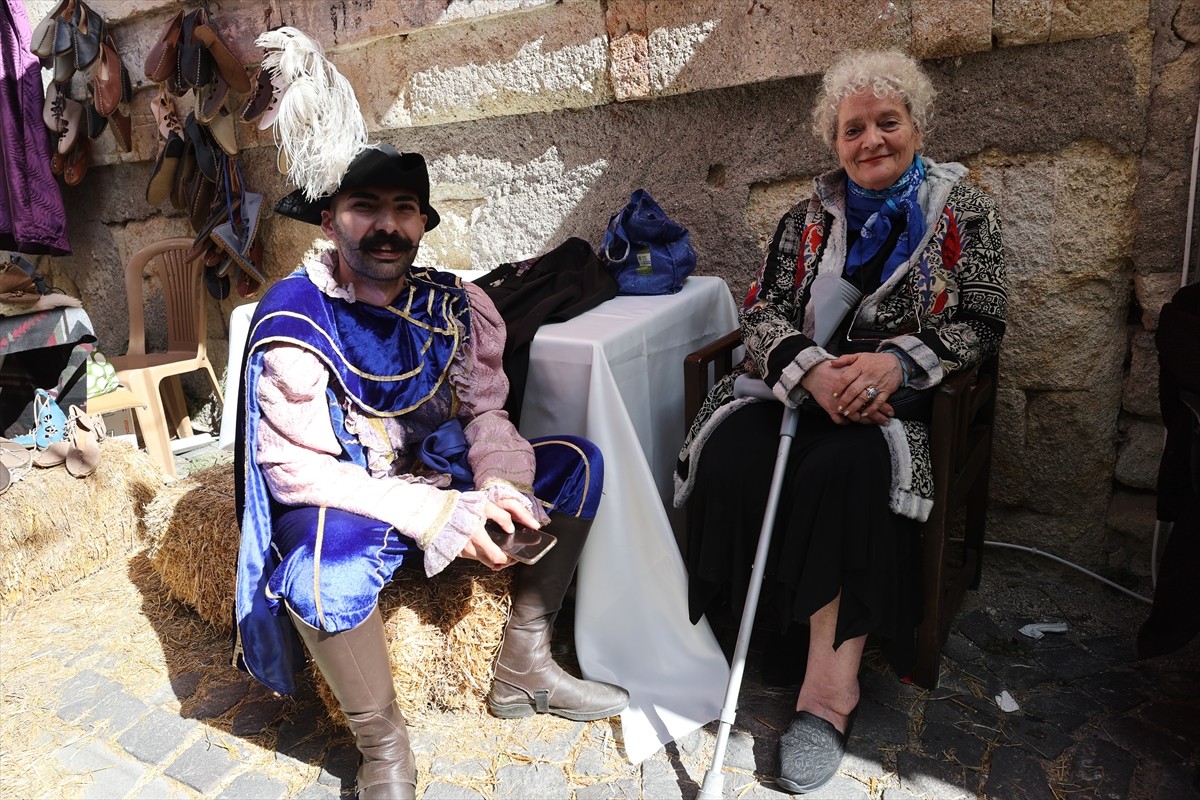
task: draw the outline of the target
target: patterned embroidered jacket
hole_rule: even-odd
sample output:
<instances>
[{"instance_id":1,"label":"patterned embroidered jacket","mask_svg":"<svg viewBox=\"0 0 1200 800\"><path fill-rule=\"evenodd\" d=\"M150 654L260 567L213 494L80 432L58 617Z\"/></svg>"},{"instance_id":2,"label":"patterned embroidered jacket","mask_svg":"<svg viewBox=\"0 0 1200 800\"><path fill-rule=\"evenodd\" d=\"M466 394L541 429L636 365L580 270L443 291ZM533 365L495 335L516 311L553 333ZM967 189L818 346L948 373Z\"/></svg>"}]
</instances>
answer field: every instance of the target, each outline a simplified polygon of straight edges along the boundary
<instances>
[{"instance_id":1,"label":"patterned embroidered jacket","mask_svg":"<svg viewBox=\"0 0 1200 800\"><path fill-rule=\"evenodd\" d=\"M924 158L927 177L917 196L926 220L926 236L911 258L859 305L854 326L894 333L878 350L902 349L918 368L909 376L909 385L919 390L936 385L951 373L975 365L998 349L1006 327L1005 265L999 216L993 199L962 180L967 168L957 163L937 164ZM717 423L750 398L734 399L733 379L745 371L762 376L778 399L795 406L809 394L799 385L808 368L833 357L813 342L812 285L819 275L841 277L846 258L845 173L839 169L816 178L813 198L790 209L781 220L759 272L746 297L739 320L748 357L739 369L713 387L688 433L677 468L675 504L681 507L690 492L689 468ZM932 508L932 482L927 423L893 421L881 430L888 444L892 465L891 510L923 522Z\"/></svg>"}]
</instances>

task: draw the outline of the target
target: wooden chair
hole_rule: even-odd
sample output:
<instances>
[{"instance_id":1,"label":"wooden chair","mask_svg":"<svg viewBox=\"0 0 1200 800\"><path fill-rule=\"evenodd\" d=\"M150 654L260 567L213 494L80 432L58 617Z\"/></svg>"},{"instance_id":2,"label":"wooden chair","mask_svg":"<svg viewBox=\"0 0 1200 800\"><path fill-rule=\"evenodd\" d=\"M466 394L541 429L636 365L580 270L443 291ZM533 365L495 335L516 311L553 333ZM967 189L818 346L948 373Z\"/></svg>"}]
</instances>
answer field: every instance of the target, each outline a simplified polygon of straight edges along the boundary
<instances>
[{"instance_id":1,"label":"wooden chair","mask_svg":"<svg viewBox=\"0 0 1200 800\"><path fill-rule=\"evenodd\" d=\"M220 385L206 352L206 311L201 258L188 263L186 257L192 246L191 238L177 237L152 243L135 253L127 264L125 278L129 312L129 343L126 355L110 358L120 382L127 390L93 398L88 401L88 413L104 413L122 408L133 408L147 451L169 475L176 476L174 458L170 443L172 433L181 438L192 436L190 420L178 376L204 369L219 403L222 399ZM143 282L148 267L156 270L161 284L167 320L167 351L147 354L146 345Z\"/></svg>"},{"instance_id":2,"label":"wooden chair","mask_svg":"<svg viewBox=\"0 0 1200 800\"><path fill-rule=\"evenodd\" d=\"M923 525L924 617L917 631L917 659L910 681L928 690L938 686L941 652L953 618L967 590L977 588L981 574L984 533L986 521L994 412L999 358L994 355L977 366L951 376L939 386L934 399L930 431L935 501L929 518ZM741 345L740 331L734 331L685 358L685 424L690 425L712 385L733 370L740 360L733 358Z\"/></svg>"}]
</instances>

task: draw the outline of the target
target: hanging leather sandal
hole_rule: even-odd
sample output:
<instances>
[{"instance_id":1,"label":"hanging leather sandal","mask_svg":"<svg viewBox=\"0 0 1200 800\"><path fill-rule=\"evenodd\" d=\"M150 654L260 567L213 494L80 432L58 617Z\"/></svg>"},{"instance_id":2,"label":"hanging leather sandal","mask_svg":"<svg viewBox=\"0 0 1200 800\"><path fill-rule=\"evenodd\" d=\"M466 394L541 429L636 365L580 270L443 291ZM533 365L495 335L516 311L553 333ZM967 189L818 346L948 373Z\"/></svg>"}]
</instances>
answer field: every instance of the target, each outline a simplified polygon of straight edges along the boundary
<instances>
[{"instance_id":1,"label":"hanging leather sandal","mask_svg":"<svg viewBox=\"0 0 1200 800\"><path fill-rule=\"evenodd\" d=\"M349 630L331 634L313 627L300 618L284 603L293 624L344 713L361 756L356 788L358 800L408 800L416 797L416 767L403 714L399 710L387 647L386 633L378 606L357 626Z\"/></svg>"},{"instance_id":2,"label":"hanging leather sandal","mask_svg":"<svg viewBox=\"0 0 1200 800\"><path fill-rule=\"evenodd\" d=\"M592 520L551 513L551 523L546 529L558 537L558 544L534 565L517 565L511 590L512 606L487 703L492 714L501 718L518 718L540 713L549 713L575 721L599 720L618 714L628 706L629 694L621 687L603 682L577 679L564 671L552 658L551 647L553 625L583 549Z\"/></svg>"}]
</instances>

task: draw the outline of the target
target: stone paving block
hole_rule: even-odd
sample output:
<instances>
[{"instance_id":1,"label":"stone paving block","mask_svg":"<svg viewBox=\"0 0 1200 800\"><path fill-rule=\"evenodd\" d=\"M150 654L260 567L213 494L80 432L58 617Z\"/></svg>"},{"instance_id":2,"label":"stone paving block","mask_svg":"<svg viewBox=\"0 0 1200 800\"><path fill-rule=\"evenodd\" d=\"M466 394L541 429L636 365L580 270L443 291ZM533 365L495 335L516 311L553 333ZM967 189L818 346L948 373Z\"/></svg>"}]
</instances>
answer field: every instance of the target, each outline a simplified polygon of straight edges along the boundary
<instances>
[{"instance_id":1,"label":"stone paving block","mask_svg":"<svg viewBox=\"0 0 1200 800\"><path fill-rule=\"evenodd\" d=\"M1136 759L1120 747L1101 739L1087 739L1077 745L1072 752L1069 781L1084 790L1090 790L1088 796L1100 800L1124 800L1128 795L1136 764Z\"/></svg>"},{"instance_id":2,"label":"stone paving block","mask_svg":"<svg viewBox=\"0 0 1200 800\"><path fill-rule=\"evenodd\" d=\"M1146 685L1144 678L1131 671L1110 669L1077 686L1080 692L1096 701L1109 713L1122 714L1143 704L1147 698L1145 691Z\"/></svg>"},{"instance_id":3,"label":"stone paving block","mask_svg":"<svg viewBox=\"0 0 1200 800\"><path fill-rule=\"evenodd\" d=\"M896 787L884 787L880 800L921 800L910 793Z\"/></svg>"},{"instance_id":4,"label":"stone paving block","mask_svg":"<svg viewBox=\"0 0 1200 800\"><path fill-rule=\"evenodd\" d=\"M341 789L323 785L318 783L314 783L306 787L297 794L293 796L292 800L337 800L342 797Z\"/></svg>"},{"instance_id":5,"label":"stone paving block","mask_svg":"<svg viewBox=\"0 0 1200 800\"><path fill-rule=\"evenodd\" d=\"M268 727L278 714L284 704L283 697L252 700L245 703L238 709L231 724L231 733L236 736L251 736L259 733Z\"/></svg>"},{"instance_id":6,"label":"stone paving block","mask_svg":"<svg viewBox=\"0 0 1200 800\"><path fill-rule=\"evenodd\" d=\"M1200 741L1200 722L1194 709L1183 703L1172 703L1156 702L1147 707L1143 713L1144 718L1149 722L1170 731L1174 734L1194 742Z\"/></svg>"},{"instance_id":7,"label":"stone paving block","mask_svg":"<svg viewBox=\"0 0 1200 800\"><path fill-rule=\"evenodd\" d=\"M208 687L199 698L197 703L190 708L186 716L196 719L210 719L219 717L232 708L245 697L249 687L249 683L243 679L221 685Z\"/></svg>"},{"instance_id":8,"label":"stone paving block","mask_svg":"<svg viewBox=\"0 0 1200 800\"><path fill-rule=\"evenodd\" d=\"M902 745L908 742L908 729L909 717L900 711L873 701L864 699L859 703L855 729L857 738L861 741L865 740L875 744L885 744Z\"/></svg>"},{"instance_id":9,"label":"stone paving block","mask_svg":"<svg viewBox=\"0 0 1200 800\"><path fill-rule=\"evenodd\" d=\"M101 646L97 644L92 644L75 655L70 657L63 662L63 667L74 668L79 666L85 661L102 652Z\"/></svg>"},{"instance_id":10,"label":"stone paving block","mask_svg":"<svg viewBox=\"0 0 1200 800\"><path fill-rule=\"evenodd\" d=\"M1126 665L1136 660L1135 640L1127 635L1121 634L1108 636L1083 639L1080 643L1087 650L1110 665Z\"/></svg>"},{"instance_id":11,"label":"stone paving block","mask_svg":"<svg viewBox=\"0 0 1200 800\"><path fill-rule=\"evenodd\" d=\"M173 676L146 701L151 705L168 705L177 708L181 702L187 700L195 693L202 675L199 670Z\"/></svg>"},{"instance_id":12,"label":"stone paving block","mask_svg":"<svg viewBox=\"0 0 1200 800\"><path fill-rule=\"evenodd\" d=\"M193 795L177 783L170 779L162 776L157 776L146 782L135 794L131 796L130 800L189 800Z\"/></svg>"},{"instance_id":13,"label":"stone paving block","mask_svg":"<svg viewBox=\"0 0 1200 800\"><path fill-rule=\"evenodd\" d=\"M199 727L199 723L159 709L152 709L142 720L119 737L117 743L129 753L143 762L150 764L162 764L168 757L176 752L190 734Z\"/></svg>"},{"instance_id":14,"label":"stone paving block","mask_svg":"<svg viewBox=\"0 0 1200 800\"><path fill-rule=\"evenodd\" d=\"M606 764L608 760L603 752L597 747L589 745L582 748L572 767L572 773L583 776L598 776L607 773Z\"/></svg>"},{"instance_id":15,"label":"stone paving block","mask_svg":"<svg viewBox=\"0 0 1200 800\"><path fill-rule=\"evenodd\" d=\"M753 772L756 768L755 749L755 740L744 731L735 729L730 732L727 743L724 764L725 768L742 769ZM775 746L773 741L770 746Z\"/></svg>"},{"instance_id":16,"label":"stone paving block","mask_svg":"<svg viewBox=\"0 0 1200 800\"><path fill-rule=\"evenodd\" d=\"M492 797L496 800L524 800L528 798L546 798L569 797L571 789L561 768L544 764L512 765L503 767L497 771L497 784Z\"/></svg>"},{"instance_id":17,"label":"stone paving block","mask_svg":"<svg viewBox=\"0 0 1200 800\"><path fill-rule=\"evenodd\" d=\"M89 800L100 800L104 798L120 798L129 792L144 777L145 767L137 762L120 757L98 739L89 740L59 748L54 755L62 770L70 774L90 776L92 782L83 788L81 796Z\"/></svg>"},{"instance_id":18,"label":"stone paving block","mask_svg":"<svg viewBox=\"0 0 1200 800\"><path fill-rule=\"evenodd\" d=\"M323 705L308 704L280 722L276 734L276 751L303 763L318 764L329 746L331 737L330 732L320 723L327 713Z\"/></svg>"},{"instance_id":19,"label":"stone paving block","mask_svg":"<svg viewBox=\"0 0 1200 800\"><path fill-rule=\"evenodd\" d=\"M1028 719L1054 724L1069 732L1103 711L1100 704L1076 690L1063 687L1053 687L1043 691L1034 691L1024 696L1021 700L1022 711Z\"/></svg>"},{"instance_id":20,"label":"stone paving block","mask_svg":"<svg viewBox=\"0 0 1200 800\"><path fill-rule=\"evenodd\" d=\"M91 670L85 670L74 675L62 684L60 691L61 704L55 712L58 717L68 722L73 722L79 719L110 694L122 690L122 685Z\"/></svg>"},{"instance_id":21,"label":"stone paving block","mask_svg":"<svg viewBox=\"0 0 1200 800\"><path fill-rule=\"evenodd\" d=\"M955 631L951 631L943 648L944 657L950 659L956 664L963 665L982 662L983 654L980 648L972 641L965 636Z\"/></svg>"},{"instance_id":22,"label":"stone paving block","mask_svg":"<svg viewBox=\"0 0 1200 800\"><path fill-rule=\"evenodd\" d=\"M209 795L238 764L238 756L213 742L202 740L192 745L166 767L165 774L191 787L202 794Z\"/></svg>"},{"instance_id":23,"label":"stone paving block","mask_svg":"<svg viewBox=\"0 0 1200 800\"><path fill-rule=\"evenodd\" d=\"M1171 764L1164 767L1161 773L1160 781L1153 794L1153 800L1200 800L1200 773L1193 767L1189 768L1181 765Z\"/></svg>"},{"instance_id":24,"label":"stone paving block","mask_svg":"<svg viewBox=\"0 0 1200 800\"><path fill-rule=\"evenodd\" d=\"M580 722L573 722L554 731L552 736L545 739L532 738L527 741L525 750L529 757L535 760L557 762L567 758L586 729L586 723Z\"/></svg>"},{"instance_id":25,"label":"stone paving block","mask_svg":"<svg viewBox=\"0 0 1200 800\"><path fill-rule=\"evenodd\" d=\"M1081 679L1096 675L1104 671L1108 665L1091 653L1078 647L1043 650L1034 653L1037 660L1045 666L1046 670L1058 680L1073 683Z\"/></svg>"},{"instance_id":26,"label":"stone paving block","mask_svg":"<svg viewBox=\"0 0 1200 800\"><path fill-rule=\"evenodd\" d=\"M1071 738L1055 725L1045 722L1027 719L1020 715L1014 715L1004 722L1003 729L1007 741L1020 747L1027 752L1036 757L1048 760L1054 760L1072 744Z\"/></svg>"},{"instance_id":27,"label":"stone paving block","mask_svg":"<svg viewBox=\"0 0 1200 800\"><path fill-rule=\"evenodd\" d=\"M457 761L444 757L438 757L433 760L431 768L431 775L442 775L458 777L486 778L491 772L492 767L490 761L480 758Z\"/></svg>"},{"instance_id":28,"label":"stone paving block","mask_svg":"<svg viewBox=\"0 0 1200 800\"><path fill-rule=\"evenodd\" d=\"M670 764L655 759L644 761L641 766L641 778L643 790L643 797L658 800L683 800L683 790L681 784L685 782L692 784L686 773L682 775Z\"/></svg>"},{"instance_id":29,"label":"stone paving block","mask_svg":"<svg viewBox=\"0 0 1200 800\"><path fill-rule=\"evenodd\" d=\"M484 795L472 789L441 781L435 781L428 785L422 797L426 800L485 800Z\"/></svg>"},{"instance_id":30,"label":"stone paving block","mask_svg":"<svg viewBox=\"0 0 1200 800\"><path fill-rule=\"evenodd\" d=\"M635 779L622 779L617 781L576 788L574 795L576 800L639 800L641 793L639 782Z\"/></svg>"},{"instance_id":31,"label":"stone paving block","mask_svg":"<svg viewBox=\"0 0 1200 800\"><path fill-rule=\"evenodd\" d=\"M1010 747L1000 747L992 754L991 765L984 788L984 795L997 798L1024 797L1028 800L1052 800L1055 796L1048 785L1046 769L1042 762L1023 750Z\"/></svg>"},{"instance_id":32,"label":"stone paving block","mask_svg":"<svg viewBox=\"0 0 1200 800\"><path fill-rule=\"evenodd\" d=\"M964 721L987 720L994 720L999 710L993 698L983 698L972 694L955 692L936 700L931 700L925 707L924 719L926 723L935 722L953 724Z\"/></svg>"},{"instance_id":33,"label":"stone paving block","mask_svg":"<svg viewBox=\"0 0 1200 800\"><path fill-rule=\"evenodd\" d=\"M327 754L318 782L323 785L330 786L353 786L355 782L359 755L355 746L350 743L341 743L332 747Z\"/></svg>"},{"instance_id":34,"label":"stone paving block","mask_svg":"<svg viewBox=\"0 0 1200 800\"><path fill-rule=\"evenodd\" d=\"M975 777L969 785L966 776L966 769L937 758L930 758L907 752L899 752L897 756L897 771L900 781L900 788L919 796L927 796L941 800L957 800L975 796L975 791L964 788L977 782Z\"/></svg>"},{"instance_id":35,"label":"stone paving block","mask_svg":"<svg viewBox=\"0 0 1200 800\"><path fill-rule=\"evenodd\" d=\"M127 729L146 714L149 709L146 704L121 689L110 693L104 697L92 708L83 714L80 723L87 731L92 732L103 726L107 728L110 733L115 734Z\"/></svg>"},{"instance_id":36,"label":"stone paving block","mask_svg":"<svg viewBox=\"0 0 1200 800\"><path fill-rule=\"evenodd\" d=\"M263 775L248 772L238 776L217 796L218 800L278 800L286 795L286 785Z\"/></svg>"},{"instance_id":37,"label":"stone paving block","mask_svg":"<svg viewBox=\"0 0 1200 800\"><path fill-rule=\"evenodd\" d=\"M956 725L934 722L927 723L920 737L923 750L930 756L974 768L982 767L988 747L987 743Z\"/></svg>"}]
</instances>

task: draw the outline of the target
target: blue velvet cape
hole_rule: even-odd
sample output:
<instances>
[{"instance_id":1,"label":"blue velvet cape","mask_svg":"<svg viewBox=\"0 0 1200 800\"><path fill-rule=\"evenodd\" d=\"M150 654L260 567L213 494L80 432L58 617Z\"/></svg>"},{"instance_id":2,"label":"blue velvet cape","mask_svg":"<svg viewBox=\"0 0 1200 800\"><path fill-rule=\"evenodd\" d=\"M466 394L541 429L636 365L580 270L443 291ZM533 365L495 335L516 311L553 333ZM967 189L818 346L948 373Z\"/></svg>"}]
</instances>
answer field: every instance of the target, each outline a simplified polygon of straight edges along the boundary
<instances>
[{"instance_id":1,"label":"blue velvet cape","mask_svg":"<svg viewBox=\"0 0 1200 800\"><path fill-rule=\"evenodd\" d=\"M304 662L299 640L287 616L271 614L266 593L267 584L279 561L271 543L273 499L254 458L260 414L256 392L267 346L277 343L297 346L312 352L326 365L345 398L369 414L382 417L403 415L434 395L447 379L452 361L469 336L469 302L459 277L438 271L412 270L400 297L388 308L343 301L326 296L301 268L271 287L259 303L250 326L239 407L238 498L241 531L235 599L235 662L275 692L290 693L295 689L294 672ZM334 425L345 448L341 458L366 467L362 449ZM341 414L331 389L330 404L335 420Z\"/></svg>"}]
</instances>

